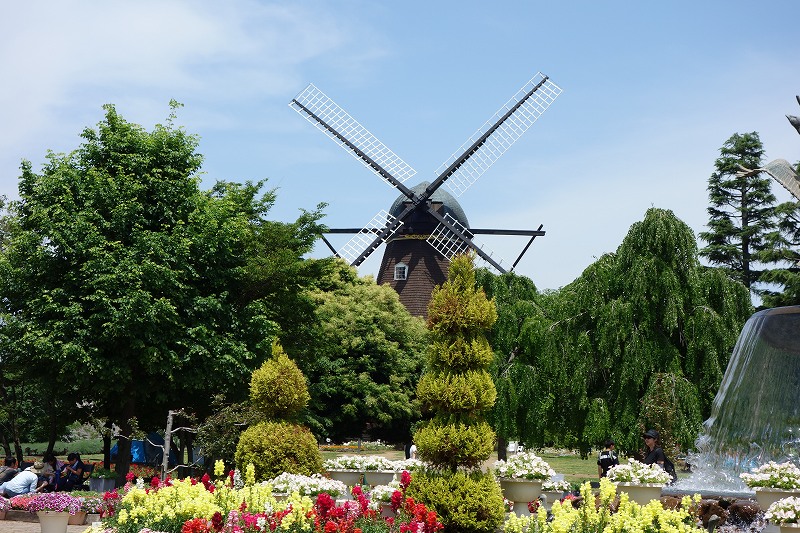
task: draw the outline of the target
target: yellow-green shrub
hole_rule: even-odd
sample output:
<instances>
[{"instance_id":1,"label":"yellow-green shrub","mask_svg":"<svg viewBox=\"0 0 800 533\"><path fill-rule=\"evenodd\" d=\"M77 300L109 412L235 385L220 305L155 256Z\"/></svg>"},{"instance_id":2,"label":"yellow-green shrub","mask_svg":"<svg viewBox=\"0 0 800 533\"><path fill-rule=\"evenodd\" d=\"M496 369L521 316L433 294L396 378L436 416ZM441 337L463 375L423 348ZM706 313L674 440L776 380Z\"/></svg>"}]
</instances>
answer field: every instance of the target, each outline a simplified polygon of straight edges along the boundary
<instances>
[{"instance_id":1,"label":"yellow-green shrub","mask_svg":"<svg viewBox=\"0 0 800 533\"><path fill-rule=\"evenodd\" d=\"M451 371L462 371L474 368L487 368L494 359L494 353L486 337L482 334L452 338L432 342L429 347L427 360L430 369L436 371L447 369Z\"/></svg>"},{"instance_id":2,"label":"yellow-green shrub","mask_svg":"<svg viewBox=\"0 0 800 533\"><path fill-rule=\"evenodd\" d=\"M441 473L430 471L420 471L415 474L406 494L418 501L424 502L435 510L447 532L456 533L470 533L495 532L502 523L504 515L502 492L493 475L476 471L468 474L462 471Z\"/></svg>"},{"instance_id":3,"label":"yellow-green shrub","mask_svg":"<svg viewBox=\"0 0 800 533\"><path fill-rule=\"evenodd\" d=\"M273 357L265 362L261 367L252 373L250 385L250 398L252 406L266 418L290 420L296 417L306 406L310 398L305 378L301 371L293 361L289 359L278 342L273 345Z\"/></svg>"},{"instance_id":4,"label":"yellow-green shrub","mask_svg":"<svg viewBox=\"0 0 800 533\"><path fill-rule=\"evenodd\" d=\"M297 474L310 475L322 471L322 459L316 439L308 429L300 425L284 422L261 422L245 430L240 437L235 456L236 463L242 469L249 463L254 464L256 479L265 480L286 472Z\"/></svg>"},{"instance_id":5,"label":"yellow-green shrub","mask_svg":"<svg viewBox=\"0 0 800 533\"><path fill-rule=\"evenodd\" d=\"M451 373L445 372L424 374L418 383L417 396L422 405L424 410L440 411L446 411L452 414L478 414L489 409L494 405L496 398L496 390L490 374L483 370L458 373Z\"/></svg>"},{"instance_id":6,"label":"yellow-green shrub","mask_svg":"<svg viewBox=\"0 0 800 533\"><path fill-rule=\"evenodd\" d=\"M420 456L430 463L455 470L460 467L476 468L489 458L493 450L495 439L495 433L487 422L468 424L461 423L441 424L431 422L419 428L414 435L414 440Z\"/></svg>"}]
</instances>

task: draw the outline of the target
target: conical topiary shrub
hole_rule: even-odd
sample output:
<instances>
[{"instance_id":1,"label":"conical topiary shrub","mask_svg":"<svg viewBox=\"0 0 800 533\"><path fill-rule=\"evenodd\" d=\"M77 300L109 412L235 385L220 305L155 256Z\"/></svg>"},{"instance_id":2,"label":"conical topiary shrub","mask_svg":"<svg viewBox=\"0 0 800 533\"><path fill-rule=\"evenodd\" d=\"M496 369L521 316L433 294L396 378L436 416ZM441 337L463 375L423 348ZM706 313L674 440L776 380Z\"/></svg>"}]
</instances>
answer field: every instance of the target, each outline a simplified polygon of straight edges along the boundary
<instances>
[{"instance_id":1,"label":"conical topiary shrub","mask_svg":"<svg viewBox=\"0 0 800 533\"><path fill-rule=\"evenodd\" d=\"M320 472L322 467L322 459L316 439L307 428L293 422L306 406L310 398L305 378L295 363L288 358L277 340L273 345L271 358L251 375L250 398L253 408L263 416L264 420L246 429L240 436L235 457L237 466L243 470L250 462L255 466L256 479L268 479L285 472L308 475Z\"/></svg>"},{"instance_id":2,"label":"conical topiary shrub","mask_svg":"<svg viewBox=\"0 0 800 533\"><path fill-rule=\"evenodd\" d=\"M474 268L471 256L459 256L451 262L448 281L434 291L429 307L428 324L431 340L426 371L418 384L417 394L424 410L433 416L413 435L419 457L434 466L432 470L417 472L409 489L409 494L432 507L440 517L446 531L464 533L493 532L501 525L504 515L502 493L492 473L484 473L479 469L492 453L496 436L484 417L495 402L496 391L488 369L494 356L485 335L497 319L495 304L487 299L482 289L476 289Z\"/></svg>"}]
</instances>

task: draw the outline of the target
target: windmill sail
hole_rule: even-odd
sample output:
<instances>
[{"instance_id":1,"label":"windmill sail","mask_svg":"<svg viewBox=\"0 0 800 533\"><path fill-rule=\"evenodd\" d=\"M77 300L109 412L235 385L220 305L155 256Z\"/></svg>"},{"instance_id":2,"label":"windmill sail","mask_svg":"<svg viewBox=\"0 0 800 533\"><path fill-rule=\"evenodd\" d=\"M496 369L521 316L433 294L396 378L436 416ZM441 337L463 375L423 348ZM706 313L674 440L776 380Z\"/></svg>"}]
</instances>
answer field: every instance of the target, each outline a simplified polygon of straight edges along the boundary
<instances>
[{"instance_id":1,"label":"windmill sail","mask_svg":"<svg viewBox=\"0 0 800 533\"><path fill-rule=\"evenodd\" d=\"M561 93L562 89L556 85L540 72L528 82L446 161L437 170L437 179L431 186L436 189L443 181L457 198L474 183L544 112Z\"/></svg>"},{"instance_id":2,"label":"windmill sail","mask_svg":"<svg viewBox=\"0 0 800 533\"><path fill-rule=\"evenodd\" d=\"M416 171L395 154L356 120L328 97L313 84L309 85L288 104L295 110L327 135L386 182L403 190L402 183L414 175Z\"/></svg>"}]
</instances>

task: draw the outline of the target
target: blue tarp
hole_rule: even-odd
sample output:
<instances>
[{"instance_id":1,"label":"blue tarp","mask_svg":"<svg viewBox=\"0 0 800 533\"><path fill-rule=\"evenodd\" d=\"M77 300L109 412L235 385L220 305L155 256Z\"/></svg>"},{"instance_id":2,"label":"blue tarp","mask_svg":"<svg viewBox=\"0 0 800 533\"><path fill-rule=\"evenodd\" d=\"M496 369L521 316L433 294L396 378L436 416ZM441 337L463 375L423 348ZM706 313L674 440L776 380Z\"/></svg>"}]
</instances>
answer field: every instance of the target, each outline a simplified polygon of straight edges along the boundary
<instances>
[{"instance_id":1,"label":"blue tarp","mask_svg":"<svg viewBox=\"0 0 800 533\"><path fill-rule=\"evenodd\" d=\"M151 433L147 435L147 441L139 440L131 440L131 463L136 464L140 464L161 465L163 458L163 448L164 440L158 433ZM111 448L111 460L114 461L118 454L118 443ZM175 465L175 453L171 451L169 457L169 462Z\"/></svg>"}]
</instances>

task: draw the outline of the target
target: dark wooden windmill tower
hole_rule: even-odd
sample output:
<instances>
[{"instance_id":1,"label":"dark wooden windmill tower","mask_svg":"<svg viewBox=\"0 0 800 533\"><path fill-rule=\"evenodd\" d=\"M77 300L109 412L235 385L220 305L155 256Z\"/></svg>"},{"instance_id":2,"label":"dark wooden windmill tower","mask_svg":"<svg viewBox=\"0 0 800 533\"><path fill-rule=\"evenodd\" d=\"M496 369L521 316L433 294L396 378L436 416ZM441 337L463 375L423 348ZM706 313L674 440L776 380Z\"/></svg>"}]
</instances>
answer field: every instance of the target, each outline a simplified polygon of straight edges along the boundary
<instances>
[{"instance_id":1,"label":"dark wooden windmill tower","mask_svg":"<svg viewBox=\"0 0 800 533\"><path fill-rule=\"evenodd\" d=\"M403 183L414 175L415 171L329 98L312 84L307 87L290 102L290 106L401 193L388 212L382 210L363 228L330 229L329 233L355 233L354 237L338 251L323 237L332 252L357 267L383 243L387 244L377 279L377 283L388 283L399 293L401 301L414 316L425 316L433 287L446 281L450 258L470 250L502 274L508 271L474 240L474 235L485 234L530 236L530 239L510 269L515 267L535 238L544 235L541 224L537 230L470 229L465 213L453 196L459 196L487 170L538 118L562 91L540 72L521 89L452 156L437 170L435 179L410 188ZM447 185L453 195L442 189L441 185Z\"/></svg>"}]
</instances>

